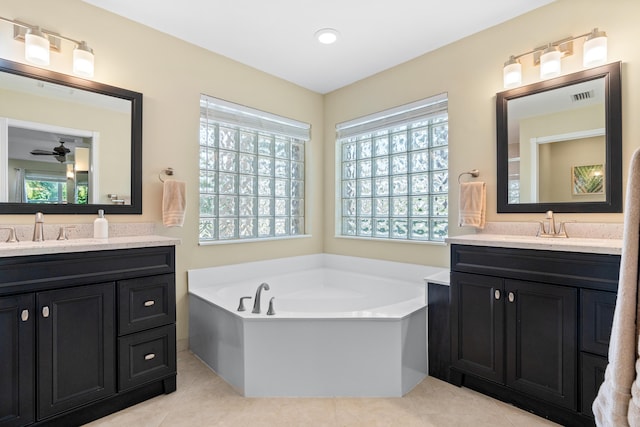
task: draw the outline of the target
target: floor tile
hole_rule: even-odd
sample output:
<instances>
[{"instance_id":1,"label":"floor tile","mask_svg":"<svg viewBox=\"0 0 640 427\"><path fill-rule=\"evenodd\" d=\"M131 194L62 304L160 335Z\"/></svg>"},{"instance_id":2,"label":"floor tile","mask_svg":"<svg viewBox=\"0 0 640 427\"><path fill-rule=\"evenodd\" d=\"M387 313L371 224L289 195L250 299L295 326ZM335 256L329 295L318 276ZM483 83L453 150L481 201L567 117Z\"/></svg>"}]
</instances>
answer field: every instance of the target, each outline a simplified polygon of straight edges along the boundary
<instances>
[{"instance_id":1,"label":"floor tile","mask_svg":"<svg viewBox=\"0 0 640 427\"><path fill-rule=\"evenodd\" d=\"M148 427L246 427L395 427L454 427L458 426L491 427L547 427L555 424L529 413L466 388L460 388L428 376L403 398L244 398L189 351L178 352L178 363L177 392L159 396L137 405L88 424L91 427L120 427L125 426Z\"/></svg>"}]
</instances>

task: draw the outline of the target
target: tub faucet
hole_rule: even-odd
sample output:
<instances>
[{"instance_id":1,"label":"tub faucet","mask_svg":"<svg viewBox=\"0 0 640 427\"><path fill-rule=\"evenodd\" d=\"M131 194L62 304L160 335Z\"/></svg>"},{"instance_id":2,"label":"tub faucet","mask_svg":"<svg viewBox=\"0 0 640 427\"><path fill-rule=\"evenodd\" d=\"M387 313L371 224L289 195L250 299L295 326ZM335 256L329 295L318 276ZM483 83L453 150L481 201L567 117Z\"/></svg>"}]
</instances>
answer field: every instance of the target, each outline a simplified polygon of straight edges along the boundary
<instances>
[{"instance_id":1,"label":"tub faucet","mask_svg":"<svg viewBox=\"0 0 640 427\"><path fill-rule=\"evenodd\" d=\"M35 218L34 231L32 241L36 242L40 242L45 240L44 237L44 217L42 212L38 212L35 214Z\"/></svg>"},{"instance_id":2,"label":"tub faucet","mask_svg":"<svg viewBox=\"0 0 640 427\"><path fill-rule=\"evenodd\" d=\"M260 309L260 302L261 294L263 290L269 290L270 288L269 286L265 281L258 286L255 297L253 306L252 313L257 314L259 314L261 310Z\"/></svg>"}]
</instances>

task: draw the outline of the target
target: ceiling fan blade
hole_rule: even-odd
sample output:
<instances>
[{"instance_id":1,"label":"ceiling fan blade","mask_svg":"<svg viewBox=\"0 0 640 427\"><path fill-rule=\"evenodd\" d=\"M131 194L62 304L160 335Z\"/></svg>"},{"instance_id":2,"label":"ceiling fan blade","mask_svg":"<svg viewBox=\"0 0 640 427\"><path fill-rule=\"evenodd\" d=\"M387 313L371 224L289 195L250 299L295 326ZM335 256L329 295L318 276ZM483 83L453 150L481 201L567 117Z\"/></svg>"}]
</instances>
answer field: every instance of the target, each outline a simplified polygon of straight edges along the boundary
<instances>
[{"instance_id":1,"label":"ceiling fan blade","mask_svg":"<svg viewBox=\"0 0 640 427\"><path fill-rule=\"evenodd\" d=\"M57 153L40 149L36 149L29 152L33 155L56 155Z\"/></svg>"}]
</instances>

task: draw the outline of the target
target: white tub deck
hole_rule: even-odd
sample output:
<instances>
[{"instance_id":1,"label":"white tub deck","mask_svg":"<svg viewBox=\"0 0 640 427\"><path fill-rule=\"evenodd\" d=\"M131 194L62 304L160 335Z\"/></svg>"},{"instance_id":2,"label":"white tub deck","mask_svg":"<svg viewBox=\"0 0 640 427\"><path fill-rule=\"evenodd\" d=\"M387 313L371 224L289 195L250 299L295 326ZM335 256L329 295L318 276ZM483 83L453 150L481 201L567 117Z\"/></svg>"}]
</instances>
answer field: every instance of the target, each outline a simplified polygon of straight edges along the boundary
<instances>
[{"instance_id":1,"label":"white tub deck","mask_svg":"<svg viewBox=\"0 0 640 427\"><path fill-rule=\"evenodd\" d=\"M250 397L285 396L325 397L340 396L369 397L398 397L407 393L427 375L426 328L426 296L423 278L438 272L438 268L323 254L189 271L190 345L192 351L239 392ZM269 282L271 289L262 293L262 314L251 314L252 300L246 301L247 312L235 312L240 296L253 296L258 285L263 282ZM265 315L270 297L274 297L276 316Z\"/></svg>"}]
</instances>

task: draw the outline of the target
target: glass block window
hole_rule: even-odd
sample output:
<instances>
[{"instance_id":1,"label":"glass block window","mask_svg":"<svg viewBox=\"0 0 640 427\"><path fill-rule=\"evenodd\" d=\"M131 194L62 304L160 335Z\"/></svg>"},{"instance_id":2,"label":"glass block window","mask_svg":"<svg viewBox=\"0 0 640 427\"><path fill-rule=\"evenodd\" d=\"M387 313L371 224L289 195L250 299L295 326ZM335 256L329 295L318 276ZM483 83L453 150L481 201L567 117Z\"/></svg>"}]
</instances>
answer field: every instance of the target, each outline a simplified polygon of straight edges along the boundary
<instances>
[{"instance_id":1,"label":"glass block window","mask_svg":"<svg viewBox=\"0 0 640 427\"><path fill-rule=\"evenodd\" d=\"M200 139L200 154L199 158L200 182L199 243L287 237L305 234L304 192L305 188L305 142L309 140L310 125L207 96L201 94Z\"/></svg>"},{"instance_id":2,"label":"glass block window","mask_svg":"<svg viewBox=\"0 0 640 427\"><path fill-rule=\"evenodd\" d=\"M357 237L442 242L448 234L448 124L447 99L445 94L337 125L337 142L340 161L338 195L339 222L337 226L339 235Z\"/></svg>"}]
</instances>

